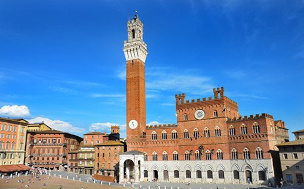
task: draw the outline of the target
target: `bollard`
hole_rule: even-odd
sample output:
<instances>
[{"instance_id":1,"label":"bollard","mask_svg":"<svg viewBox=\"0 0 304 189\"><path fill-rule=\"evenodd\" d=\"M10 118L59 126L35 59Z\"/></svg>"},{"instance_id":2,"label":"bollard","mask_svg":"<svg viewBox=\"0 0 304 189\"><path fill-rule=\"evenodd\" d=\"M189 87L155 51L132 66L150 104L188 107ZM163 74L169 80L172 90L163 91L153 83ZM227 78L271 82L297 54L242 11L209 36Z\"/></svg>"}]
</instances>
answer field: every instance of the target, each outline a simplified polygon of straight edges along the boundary
<instances>
[{"instance_id":1,"label":"bollard","mask_svg":"<svg viewBox=\"0 0 304 189\"><path fill-rule=\"evenodd\" d=\"M61 178L62 178L61 174L60 177Z\"/></svg>"},{"instance_id":2,"label":"bollard","mask_svg":"<svg viewBox=\"0 0 304 189\"><path fill-rule=\"evenodd\" d=\"M150 189L150 185L149 184L148 189Z\"/></svg>"},{"instance_id":3,"label":"bollard","mask_svg":"<svg viewBox=\"0 0 304 189\"><path fill-rule=\"evenodd\" d=\"M81 178L79 178L79 181L81 181Z\"/></svg>"},{"instance_id":4,"label":"bollard","mask_svg":"<svg viewBox=\"0 0 304 189\"><path fill-rule=\"evenodd\" d=\"M95 179L94 182L95 184Z\"/></svg>"},{"instance_id":5,"label":"bollard","mask_svg":"<svg viewBox=\"0 0 304 189\"><path fill-rule=\"evenodd\" d=\"M101 180L101 184L102 186L102 182Z\"/></svg>"},{"instance_id":6,"label":"bollard","mask_svg":"<svg viewBox=\"0 0 304 189\"><path fill-rule=\"evenodd\" d=\"M56 174L53 175L56 176Z\"/></svg>"},{"instance_id":7,"label":"bollard","mask_svg":"<svg viewBox=\"0 0 304 189\"><path fill-rule=\"evenodd\" d=\"M89 182L88 179L87 182Z\"/></svg>"},{"instance_id":8,"label":"bollard","mask_svg":"<svg viewBox=\"0 0 304 189\"><path fill-rule=\"evenodd\" d=\"M67 178L68 180L68 175Z\"/></svg>"},{"instance_id":9,"label":"bollard","mask_svg":"<svg viewBox=\"0 0 304 189\"><path fill-rule=\"evenodd\" d=\"M73 179L74 180L75 180L74 176Z\"/></svg>"},{"instance_id":10,"label":"bollard","mask_svg":"<svg viewBox=\"0 0 304 189\"><path fill-rule=\"evenodd\" d=\"M160 189L160 186L158 186L158 189Z\"/></svg>"},{"instance_id":11,"label":"bollard","mask_svg":"<svg viewBox=\"0 0 304 189\"><path fill-rule=\"evenodd\" d=\"M163 188L166 189L166 186Z\"/></svg>"},{"instance_id":12,"label":"bollard","mask_svg":"<svg viewBox=\"0 0 304 189\"><path fill-rule=\"evenodd\" d=\"M2 175L2 180L4 177L4 175Z\"/></svg>"},{"instance_id":13,"label":"bollard","mask_svg":"<svg viewBox=\"0 0 304 189\"><path fill-rule=\"evenodd\" d=\"M133 183L131 187L134 188L134 187Z\"/></svg>"},{"instance_id":14,"label":"bollard","mask_svg":"<svg viewBox=\"0 0 304 189\"><path fill-rule=\"evenodd\" d=\"M172 189L173 189L172 185L171 188Z\"/></svg>"},{"instance_id":15,"label":"bollard","mask_svg":"<svg viewBox=\"0 0 304 189\"><path fill-rule=\"evenodd\" d=\"M110 182L108 184L110 187Z\"/></svg>"},{"instance_id":16,"label":"bollard","mask_svg":"<svg viewBox=\"0 0 304 189\"><path fill-rule=\"evenodd\" d=\"M20 174L18 172L18 177L20 177Z\"/></svg>"},{"instance_id":17,"label":"bollard","mask_svg":"<svg viewBox=\"0 0 304 189\"><path fill-rule=\"evenodd\" d=\"M50 172L49 175L50 176L51 176Z\"/></svg>"},{"instance_id":18,"label":"bollard","mask_svg":"<svg viewBox=\"0 0 304 189\"><path fill-rule=\"evenodd\" d=\"M123 187L125 187L125 184L123 184Z\"/></svg>"}]
</instances>

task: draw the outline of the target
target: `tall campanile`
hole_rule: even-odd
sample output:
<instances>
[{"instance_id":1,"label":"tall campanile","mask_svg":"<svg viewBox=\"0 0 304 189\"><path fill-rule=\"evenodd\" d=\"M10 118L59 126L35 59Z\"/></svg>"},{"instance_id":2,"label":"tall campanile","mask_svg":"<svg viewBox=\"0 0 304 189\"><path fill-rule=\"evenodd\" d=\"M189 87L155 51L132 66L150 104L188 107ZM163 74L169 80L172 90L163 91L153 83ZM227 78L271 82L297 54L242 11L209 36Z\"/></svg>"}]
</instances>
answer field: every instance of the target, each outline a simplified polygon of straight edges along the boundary
<instances>
[{"instance_id":1,"label":"tall campanile","mask_svg":"<svg viewBox=\"0 0 304 189\"><path fill-rule=\"evenodd\" d=\"M141 138L145 137L146 130L146 110L145 87L145 62L147 54L147 46L143 40L143 24L138 17L136 13L133 18L127 22L128 34L128 41L124 41L124 49L123 49L126 60L126 93L127 115L126 119L127 123L127 141L128 143ZM128 146L128 150L130 149Z\"/></svg>"}]
</instances>

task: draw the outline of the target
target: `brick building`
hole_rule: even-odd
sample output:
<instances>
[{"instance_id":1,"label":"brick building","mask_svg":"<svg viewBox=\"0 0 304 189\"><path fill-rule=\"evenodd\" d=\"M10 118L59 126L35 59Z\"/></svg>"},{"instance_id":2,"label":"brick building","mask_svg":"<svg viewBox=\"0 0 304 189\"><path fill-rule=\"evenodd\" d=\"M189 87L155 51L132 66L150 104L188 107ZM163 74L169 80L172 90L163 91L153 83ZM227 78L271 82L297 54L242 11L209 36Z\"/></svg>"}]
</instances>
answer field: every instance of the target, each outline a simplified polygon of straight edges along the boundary
<instances>
[{"instance_id":1,"label":"brick building","mask_svg":"<svg viewBox=\"0 0 304 189\"><path fill-rule=\"evenodd\" d=\"M110 134L99 132L91 132L84 134L84 140L81 144L79 149L72 151L68 152L68 170L76 173L83 174L89 174L91 175L96 173L101 175L114 176L115 168L119 161L119 153L124 152L124 148L121 148L122 143L118 141L120 137L120 130L119 126L111 126L111 132Z\"/></svg>"},{"instance_id":2,"label":"brick building","mask_svg":"<svg viewBox=\"0 0 304 189\"><path fill-rule=\"evenodd\" d=\"M3 165L9 165L24 164L25 152L26 134L27 126L28 122L26 120L20 119L0 118L0 166Z\"/></svg>"},{"instance_id":3,"label":"brick building","mask_svg":"<svg viewBox=\"0 0 304 189\"><path fill-rule=\"evenodd\" d=\"M191 100L186 100L185 94L176 94L176 104L177 124L146 126L145 83L145 63L147 52L147 47L143 40L143 24L136 15L128 23L128 41L124 42L124 52L126 60L127 134L127 145L128 151L120 156L120 177L120 181L138 181L156 179L162 181L185 182L226 183L243 183L263 184L274 183L276 168L272 165L275 158L276 144L288 140L288 132L283 121L275 121L272 116L264 113L260 115L241 116L238 110L238 104L225 96L225 87L213 89L214 97Z\"/></svg>"},{"instance_id":4,"label":"brick building","mask_svg":"<svg viewBox=\"0 0 304 189\"><path fill-rule=\"evenodd\" d=\"M54 130L46 130L42 131L29 131L27 134L26 157L25 161L26 165L43 168L54 170L67 170L67 154L71 151L79 149L80 143L83 139L81 137L68 133L60 131Z\"/></svg>"}]
</instances>

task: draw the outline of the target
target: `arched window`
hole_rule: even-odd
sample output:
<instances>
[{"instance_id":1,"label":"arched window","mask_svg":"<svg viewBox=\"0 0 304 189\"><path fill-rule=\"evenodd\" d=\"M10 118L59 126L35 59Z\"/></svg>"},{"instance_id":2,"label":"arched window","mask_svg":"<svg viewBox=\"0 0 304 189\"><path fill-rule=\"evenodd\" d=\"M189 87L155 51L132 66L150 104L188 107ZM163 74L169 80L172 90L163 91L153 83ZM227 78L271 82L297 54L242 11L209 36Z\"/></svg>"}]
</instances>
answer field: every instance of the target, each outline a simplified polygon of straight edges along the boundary
<instances>
[{"instance_id":1,"label":"arched window","mask_svg":"<svg viewBox=\"0 0 304 189\"><path fill-rule=\"evenodd\" d=\"M256 158L259 159L263 159L263 152L261 148L259 146L256 150Z\"/></svg>"},{"instance_id":2,"label":"arched window","mask_svg":"<svg viewBox=\"0 0 304 189\"><path fill-rule=\"evenodd\" d=\"M148 157L146 152L144 152L144 161L148 161Z\"/></svg>"},{"instance_id":3,"label":"arched window","mask_svg":"<svg viewBox=\"0 0 304 189\"><path fill-rule=\"evenodd\" d=\"M172 132L172 139L177 139L178 138L177 133L176 129L175 131L174 129Z\"/></svg>"},{"instance_id":4,"label":"arched window","mask_svg":"<svg viewBox=\"0 0 304 189\"><path fill-rule=\"evenodd\" d=\"M233 171L234 177L234 179L239 179L240 178L239 175L239 171L235 170Z\"/></svg>"},{"instance_id":5,"label":"arched window","mask_svg":"<svg viewBox=\"0 0 304 189\"><path fill-rule=\"evenodd\" d=\"M219 137L220 135L221 137L221 131L219 127L217 126L216 125L215 132L215 136Z\"/></svg>"},{"instance_id":6,"label":"arched window","mask_svg":"<svg viewBox=\"0 0 304 189\"><path fill-rule=\"evenodd\" d=\"M8 151L10 144L10 142L6 142L6 148Z\"/></svg>"},{"instance_id":7,"label":"arched window","mask_svg":"<svg viewBox=\"0 0 304 189\"><path fill-rule=\"evenodd\" d=\"M134 40L135 36L135 31L136 30L132 29L132 37Z\"/></svg>"},{"instance_id":8,"label":"arched window","mask_svg":"<svg viewBox=\"0 0 304 189\"><path fill-rule=\"evenodd\" d=\"M184 132L184 138L189 138L189 133L187 129L185 129Z\"/></svg>"},{"instance_id":9,"label":"arched window","mask_svg":"<svg viewBox=\"0 0 304 189\"><path fill-rule=\"evenodd\" d=\"M186 170L186 178L191 178L191 171L190 170Z\"/></svg>"},{"instance_id":10,"label":"arched window","mask_svg":"<svg viewBox=\"0 0 304 189\"><path fill-rule=\"evenodd\" d=\"M185 153L185 160L190 160L190 153L191 152L187 151Z\"/></svg>"},{"instance_id":11,"label":"arched window","mask_svg":"<svg viewBox=\"0 0 304 189\"><path fill-rule=\"evenodd\" d=\"M217 159L222 160L223 158L223 153L221 149L218 149L217 152Z\"/></svg>"},{"instance_id":12,"label":"arched window","mask_svg":"<svg viewBox=\"0 0 304 189\"><path fill-rule=\"evenodd\" d=\"M242 124L241 127L241 133L243 134L247 134L247 126L244 124Z\"/></svg>"},{"instance_id":13,"label":"arched window","mask_svg":"<svg viewBox=\"0 0 304 189\"><path fill-rule=\"evenodd\" d=\"M213 113L214 113L214 117L218 117L218 113L216 109Z\"/></svg>"},{"instance_id":14,"label":"arched window","mask_svg":"<svg viewBox=\"0 0 304 189\"><path fill-rule=\"evenodd\" d=\"M164 129L162 132L162 139L165 140L167 139L167 133Z\"/></svg>"},{"instance_id":15,"label":"arched window","mask_svg":"<svg viewBox=\"0 0 304 189\"><path fill-rule=\"evenodd\" d=\"M179 171L178 170L174 170L174 178L179 178Z\"/></svg>"},{"instance_id":16,"label":"arched window","mask_svg":"<svg viewBox=\"0 0 304 189\"><path fill-rule=\"evenodd\" d=\"M4 149L3 148L3 143L4 142L0 141L0 150Z\"/></svg>"},{"instance_id":17,"label":"arched window","mask_svg":"<svg viewBox=\"0 0 304 189\"><path fill-rule=\"evenodd\" d=\"M208 150L206 150L206 160L211 160L211 152Z\"/></svg>"},{"instance_id":18,"label":"arched window","mask_svg":"<svg viewBox=\"0 0 304 189\"><path fill-rule=\"evenodd\" d=\"M204 137L210 137L210 133L208 128L206 127L205 126L204 133Z\"/></svg>"},{"instance_id":19,"label":"arched window","mask_svg":"<svg viewBox=\"0 0 304 189\"><path fill-rule=\"evenodd\" d=\"M219 170L218 173L219 179L224 179L225 178L224 175L224 171L223 170Z\"/></svg>"},{"instance_id":20,"label":"arched window","mask_svg":"<svg viewBox=\"0 0 304 189\"><path fill-rule=\"evenodd\" d=\"M178 153L179 152L175 151L173 153L173 160L177 161L178 159Z\"/></svg>"},{"instance_id":21,"label":"arched window","mask_svg":"<svg viewBox=\"0 0 304 189\"><path fill-rule=\"evenodd\" d=\"M195 160L201 160L201 158L199 150L196 150L195 153Z\"/></svg>"},{"instance_id":22,"label":"arched window","mask_svg":"<svg viewBox=\"0 0 304 189\"><path fill-rule=\"evenodd\" d=\"M155 151L152 153L152 157L153 161L157 161L157 153Z\"/></svg>"},{"instance_id":23,"label":"arched window","mask_svg":"<svg viewBox=\"0 0 304 189\"><path fill-rule=\"evenodd\" d=\"M154 130L152 133L152 140L157 140L157 134Z\"/></svg>"},{"instance_id":24,"label":"arched window","mask_svg":"<svg viewBox=\"0 0 304 189\"><path fill-rule=\"evenodd\" d=\"M245 159L250 159L250 152L248 148L245 148L243 152L244 158Z\"/></svg>"},{"instance_id":25,"label":"arched window","mask_svg":"<svg viewBox=\"0 0 304 189\"><path fill-rule=\"evenodd\" d=\"M188 119L188 118L187 114L184 114L184 120L187 121Z\"/></svg>"},{"instance_id":26,"label":"arched window","mask_svg":"<svg viewBox=\"0 0 304 189\"><path fill-rule=\"evenodd\" d=\"M213 174L211 170L208 170L207 173L207 178L212 179L213 178Z\"/></svg>"},{"instance_id":27,"label":"arched window","mask_svg":"<svg viewBox=\"0 0 304 189\"><path fill-rule=\"evenodd\" d=\"M237 158L238 160L238 156L237 151L234 147L231 152L231 155L232 159L236 160Z\"/></svg>"},{"instance_id":28,"label":"arched window","mask_svg":"<svg viewBox=\"0 0 304 189\"><path fill-rule=\"evenodd\" d=\"M233 125L230 125L229 130L229 134L230 136L234 136L235 134L235 129Z\"/></svg>"},{"instance_id":29,"label":"arched window","mask_svg":"<svg viewBox=\"0 0 304 189\"><path fill-rule=\"evenodd\" d=\"M197 128L195 128L193 134L193 135L195 139L199 138L199 132Z\"/></svg>"},{"instance_id":30,"label":"arched window","mask_svg":"<svg viewBox=\"0 0 304 189\"><path fill-rule=\"evenodd\" d=\"M202 178L202 174L201 170L197 170L196 173L196 177L198 178Z\"/></svg>"},{"instance_id":31,"label":"arched window","mask_svg":"<svg viewBox=\"0 0 304 189\"><path fill-rule=\"evenodd\" d=\"M256 122L254 122L253 127L254 134L255 133L260 133L260 127L258 123Z\"/></svg>"},{"instance_id":32,"label":"arched window","mask_svg":"<svg viewBox=\"0 0 304 189\"><path fill-rule=\"evenodd\" d=\"M163 157L163 161L167 161L168 159L168 155L166 151L164 151L162 155Z\"/></svg>"}]
</instances>

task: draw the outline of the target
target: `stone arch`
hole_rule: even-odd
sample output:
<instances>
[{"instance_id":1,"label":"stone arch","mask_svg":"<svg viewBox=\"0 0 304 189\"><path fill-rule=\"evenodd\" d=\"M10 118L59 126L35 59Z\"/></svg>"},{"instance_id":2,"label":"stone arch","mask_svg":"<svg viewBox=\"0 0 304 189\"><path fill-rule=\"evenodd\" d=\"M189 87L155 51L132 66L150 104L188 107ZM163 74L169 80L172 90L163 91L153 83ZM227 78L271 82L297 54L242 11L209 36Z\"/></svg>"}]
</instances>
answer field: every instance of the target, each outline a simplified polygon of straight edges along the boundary
<instances>
[{"instance_id":1,"label":"stone arch","mask_svg":"<svg viewBox=\"0 0 304 189\"><path fill-rule=\"evenodd\" d=\"M248 164L245 163L242 167L242 171L251 170L249 171L253 172L253 168Z\"/></svg>"},{"instance_id":2,"label":"stone arch","mask_svg":"<svg viewBox=\"0 0 304 189\"><path fill-rule=\"evenodd\" d=\"M151 171L155 170L159 171L159 167L155 164L153 166L152 164Z\"/></svg>"},{"instance_id":3,"label":"stone arch","mask_svg":"<svg viewBox=\"0 0 304 189\"><path fill-rule=\"evenodd\" d=\"M225 171L225 167L221 164L220 163L217 167L217 171L221 170Z\"/></svg>"},{"instance_id":4,"label":"stone arch","mask_svg":"<svg viewBox=\"0 0 304 189\"><path fill-rule=\"evenodd\" d=\"M259 163L258 165L257 163L256 170L257 171L266 171L267 169L265 166Z\"/></svg>"},{"instance_id":5,"label":"stone arch","mask_svg":"<svg viewBox=\"0 0 304 189\"><path fill-rule=\"evenodd\" d=\"M205 167L205 171L211 170L212 171L213 171L213 167L209 164L208 163Z\"/></svg>"},{"instance_id":6,"label":"stone arch","mask_svg":"<svg viewBox=\"0 0 304 189\"><path fill-rule=\"evenodd\" d=\"M170 171L169 166L166 164L163 165L161 170L164 171L165 170Z\"/></svg>"},{"instance_id":7,"label":"stone arch","mask_svg":"<svg viewBox=\"0 0 304 189\"><path fill-rule=\"evenodd\" d=\"M241 169L238 164L234 163L231 167L231 170L235 170L240 171Z\"/></svg>"},{"instance_id":8,"label":"stone arch","mask_svg":"<svg viewBox=\"0 0 304 189\"><path fill-rule=\"evenodd\" d=\"M191 172L192 169L190 165L188 164L186 164L184 168L184 170L190 170Z\"/></svg>"},{"instance_id":9,"label":"stone arch","mask_svg":"<svg viewBox=\"0 0 304 189\"><path fill-rule=\"evenodd\" d=\"M201 165L198 164L194 166L196 167L193 169L198 170L202 171L203 170Z\"/></svg>"}]
</instances>

